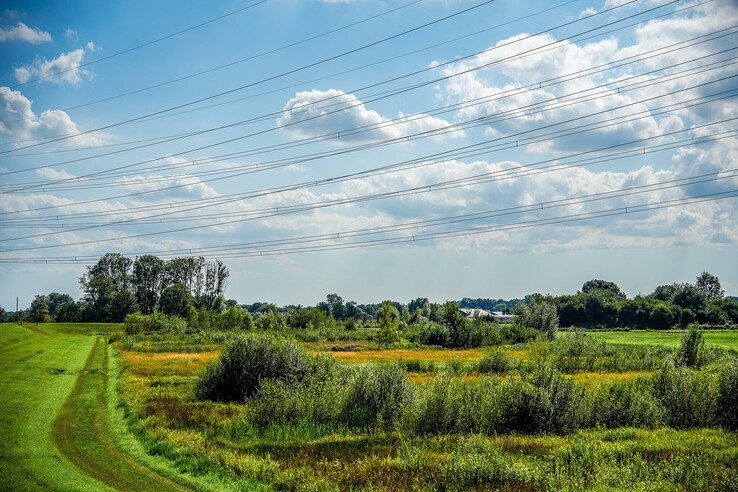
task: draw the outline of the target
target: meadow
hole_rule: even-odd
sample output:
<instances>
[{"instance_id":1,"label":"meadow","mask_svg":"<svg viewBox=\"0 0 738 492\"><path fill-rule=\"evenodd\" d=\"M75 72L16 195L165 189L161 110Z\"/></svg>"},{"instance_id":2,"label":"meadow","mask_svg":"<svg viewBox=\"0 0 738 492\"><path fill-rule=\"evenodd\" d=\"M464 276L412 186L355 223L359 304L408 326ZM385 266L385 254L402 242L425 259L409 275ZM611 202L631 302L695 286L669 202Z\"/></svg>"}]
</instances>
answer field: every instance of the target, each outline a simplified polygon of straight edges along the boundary
<instances>
[{"instance_id":1,"label":"meadow","mask_svg":"<svg viewBox=\"0 0 738 492\"><path fill-rule=\"evenodd\" d=\"M728 345L734 332L705 332L704 361L699 369L675 367L667 363L676 355L681 333L670 332L656 338L649 332L560 333L556 340L467 349L446 349L403 342L379 347L362 331L338 335L292 332L271 335L231 332L125 335L119 325L50 324L22 325L2 324L0 385L3 395L0 488L91 490L466 490L732 490L738 482L738 434L723 422L718 397L724 369L736 363L737 353ZM248 398L219 399L208 384L220 377L214 368L229 350L237 361L239 343L253 371L272 371ZM290 375L280 372L282 367L292 367Z\"/></svg>"}]
</instances>

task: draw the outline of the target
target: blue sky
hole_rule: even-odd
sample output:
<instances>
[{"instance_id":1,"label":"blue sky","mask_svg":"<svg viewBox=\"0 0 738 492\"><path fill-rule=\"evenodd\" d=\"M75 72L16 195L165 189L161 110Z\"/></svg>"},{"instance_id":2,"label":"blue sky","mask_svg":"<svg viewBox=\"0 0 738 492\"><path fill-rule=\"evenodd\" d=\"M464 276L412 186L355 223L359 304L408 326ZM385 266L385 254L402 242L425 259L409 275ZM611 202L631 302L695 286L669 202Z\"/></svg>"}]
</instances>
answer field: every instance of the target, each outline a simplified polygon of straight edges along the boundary
<instances>
[{"instance_id":1,"label":"blue sky","mask_svg":"<svg viewBox=\"0 0 738 492\"><path fill-rule=\"evenodd\" d=\"M0 18L0 192L0 259L94 256L111 250L126 253L167 252L257 241L278 241L265 251L300 237L324 234L329 238L305 246L347 246L360 239L340 238L340 233L515 207L530 207L518 213L447 225L415 227L369 236L390 239L539 220L686 199L737 189L735 128L738 61L735 1L618 0L542 2L434 0L370 1L269 0L254 7L120 56L100 59L245 7L249 2L6 2ZM370 247L245 257L224 255L232 272L228 296L244 302L315 303L331 291L361 302L411 298L518 297L531 292L571 293L592 277L616 281L628 294L647 293L660 283L692 280L704 269L718 275L729 294L738 292L736 198L726 198L598 219ZM0 263L0 305L14 309L16 295L25 307L35 294L54 290L78 295L84 264L45 265ZM293 186L408 160L423 165L321 186ZM535 204L651 186L650 191L535 211ZM305 69L299 68L465 10L471 10L402 36ZM217 203L226 196L290 185L292 189L189 211L194 204ZM209 129L267 115L257 121L139 148L141 141ZM499 148L445 159L428 156L486 141ZM442 190L435 184L482 174L508 177ZM431 191L369 201L355 201L362 197L432 185ZM275 210L337 200L350 202L283 215ZM234 62L355 23L346 29L240 63ZM124 124L119 123L232 90L229 94ZM527 175L526 166L559 163L563 168ZM422 87L379 99L381 93L421 83ZM242 171L280 161L283 167L247 174ZM570 165L577 155L603 159L583 166ZM228 64L233 65L173 83L165 82ZM707 175L720 179L687 186L684 181ZM417 71L422 72L365 90L358 89ZM157 224L152 217L169 207L174 212ZM255 154L254 150L276 145L288 147ZM369 125L372 130L353 134L349 130ZM612 156L614 145L626 154ZM305 156L329 152L317 160Z\"/></svg>"}]
</instances>

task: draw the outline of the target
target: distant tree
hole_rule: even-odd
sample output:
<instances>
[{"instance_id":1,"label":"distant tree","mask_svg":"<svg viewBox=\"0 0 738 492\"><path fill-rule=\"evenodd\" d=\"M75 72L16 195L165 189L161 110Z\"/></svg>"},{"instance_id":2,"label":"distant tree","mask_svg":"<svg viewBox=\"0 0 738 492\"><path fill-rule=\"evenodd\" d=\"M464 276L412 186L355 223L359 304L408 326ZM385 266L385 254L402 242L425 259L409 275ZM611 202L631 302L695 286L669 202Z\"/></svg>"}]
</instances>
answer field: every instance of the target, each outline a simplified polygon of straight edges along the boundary
<instances>
[{"instance_id":1,"label":"distant tree","mask_svg":"<svg viewBox=\"0 0 738 492\"><path fill-rule=\"evenodd\" d=\"M0 323L4 323L8 321L8 316L6 311L4 308L0 307Z\"/></svg>"},{"instance_id":2,"label":"distant tree","mask_svg":"<svg viewBox=\"0 0 738 492\"><path fill-rule=\"evenodd\" d=\"M398 327L399 313L391 301L384 301L380 306L378 314L379 329L375 336L375 341L381 346L385 346L390 345L399 341Z\"/></svg>"},{"instance_id":3,"label":"distant tree","mask_svg":"<svg viewBox=\"0 0 738 492\"><path fill-rule=\"evenodd\" d=\"M430 303L428 298L417 298L413 300L408 304L408 309L410 313L414 313L416 311L420 310L422 315L427 317L430 311Z\"/></svg>"},{"instance_id":4,"label":"distant tree","mask_svg":"<svg viewBox=\"0 0 738 492\"><path fill-rule=\"evenodd\" d=\"M221 328L226 329L230 329L241 328L243 323L244 315L244 311L240 307L236 306L229 306L220 316L220 320Z\"/></svg>"},{"instance_id":5,"label":"distant tree","mask_svg":"<svg viewBox=\"0 0 738 492\"><path fill-rule=\"evenodd\" d=\"M526 327L535 329L542 332L550 339L554 339L558 330L559 320L556 308L552 303L545 302L538 302L527 305L520 304L516 309L517 321Z\"/></svg>"},{"instance_id":6,"label":"distant tree","mask_svg":"<svg viewBox=\"0 0 738 492\"><path fill-rule=\"evenodd\" d=\"M593 279L584 283L581 289L581 293L585 294L597 291L610 294L619 299L625 299L626 295L624 294L616 283L599 279Z\"/></svg>"},{"instance_id":7,"label":"distant tree","mask_svg":"<svg viewBox=\"0 0 738 492\"><path fill-rule=\"evenodd\" d=\"M688 309L696 313L699 313L705 310L707 298L702 290L691 284L685 283L686 284L681 284L673 296L671 302L685 309Z\"/></svg>"},{"instance_id":8,"label":"distant tree","mask_svg":"<svg viewBox=\"0 0 738 492\"><path fill-rule=\"evenodd\" d=\"M58 292L51 292L47 297L49 308L49 313L51 317L56 318L57 312L60 307L66 304L74 303L74 299L70 295L57 293Z\"/></svg>"},{"instance_id":9,"label":"distant tree","mask_svg":"<svg viewBox=\"0 0 738 492\"><path fill-rule=\"evenodd\" d=\"M48 321L50 317L49 314L49 307L47 297L43 295L37 295L32 302L28 314L28 320L35 323L39 323Z\"/></svg>"},{"instance_id":10,"label":"distant tree","mask_svg":"<svg viewBox=\"0 0 738 492\"><path fill-rule=\"evenodd\" d=\"M174 315L186 318L190 311L190 306L192 303L192 297L183 284L175 283L165 288L162 292L159 302L159 308L162 313L170 315Z\"/></svg>"},{"instance_id":11,"label":"distant tree","mask_svg":"<svg viewBox=\"0 0 738 492\"><path fill-rule=\"evenodd\" d=\"M326 296L326 300L323 304L321 308L326 314L328 316L332 316L336 319L343 319L346 317L345 306L343 298L337 294L333 293Z\"/></svg>"},{"instance_id":12,"label":"distant tree","mask_svg":"<svg viewBox=\"0 0 738 492\"><path fill-rule=\"evenodd\" d=\"M254 321L252 316L250 312L246 310L244 310L244 315L241 324L241 328L248 331L252 329L254 325Z\"/></svg>"},{"instance_id":13,"label":"distant tree","mask_svg":"<svg viewBox=\"0 0 738 492\"><path fill-rule=\"evenodd\" d=\"M55 321L60 322L79 322L84 320L83 311L83 303L72 302L63 304L57 308L55 315Z\"/></svg>"},{"instance_id":14,"label":"distant tree","mask_svg":"<svg viewBox=\"0 0 738 492\"><path fill-rule=\"evenodd\" d=\"M718 277L707 272L704 272L698 276L695 283L695 287L704 293L705 297L710 301L717 301L722 300L724 296L724 292L719 281Z\"/></svg>"}]
</instances>

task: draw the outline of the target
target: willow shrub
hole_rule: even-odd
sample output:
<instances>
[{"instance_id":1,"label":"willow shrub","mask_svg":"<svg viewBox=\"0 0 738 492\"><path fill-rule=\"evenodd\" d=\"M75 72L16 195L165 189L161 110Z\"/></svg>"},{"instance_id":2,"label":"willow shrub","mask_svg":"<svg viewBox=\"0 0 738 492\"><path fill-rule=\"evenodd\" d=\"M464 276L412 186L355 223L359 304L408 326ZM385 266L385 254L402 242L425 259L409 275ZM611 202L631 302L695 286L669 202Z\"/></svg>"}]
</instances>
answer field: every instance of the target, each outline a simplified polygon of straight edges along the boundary
<instances>
[{"instance_id":1,"label":"willow shrub","mask_svg":"<svg viewBox=\"0 0 738 492\"><path fill-rule=\"evenodd\" d=\"M313 370L315 360L305 352L303 348L293 342L268 336L238 337L226 345L219 359L208 364L197 382L195 394L198 399L203 399L227 402L239 402L254 395L259 390L262 380L273 379L288 381L301 381Z\"/></svg>"}]
</instances>

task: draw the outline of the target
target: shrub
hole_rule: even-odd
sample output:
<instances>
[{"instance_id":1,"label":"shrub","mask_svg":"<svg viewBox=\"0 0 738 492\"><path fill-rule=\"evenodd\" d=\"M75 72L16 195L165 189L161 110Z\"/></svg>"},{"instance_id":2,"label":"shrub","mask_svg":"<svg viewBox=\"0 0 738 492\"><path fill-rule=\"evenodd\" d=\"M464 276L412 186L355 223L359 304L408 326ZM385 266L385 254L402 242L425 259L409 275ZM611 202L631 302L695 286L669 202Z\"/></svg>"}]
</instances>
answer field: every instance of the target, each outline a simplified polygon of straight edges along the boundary
<instances>
[{"instance_id":1,"label":"shrub","mask_svg":"<svg viewBox=\"0 0 738 492\"><path fill-rule=\"evenodd\" d=\"M134 313L126 316L124 323L125 333L129 335L148 333L185 333L188 324L181 318L177 316L171 316L159 313L155 313L150 315L143 315L138 313Z\"/></svg>"},{"instance_id":2,"label":"shrub","mask_svg":"<svg viewBox=\"0 0 738 492\"><path fill-rule=\"evenodd\" d=\"M226 310L222 313L219 316L220 327L223 329L230 329L241 328L244 318L244 311L240 307L236 306L231 306Z\"/></svg>"},{"instance_id":3,"label":"shrub","mask_svg":"<svg viewBox=\"0 0 738 492\"><path fill-rule=\"evenodd\" d=\"M332 423L339 420L346 396L345 378L332 357L323 356L316 359L311 372L301 381L273 379L266 379L262 381L253 406L253 422L262 427L274 424L308 422L313 424Z\"/></svg>"},{"instance_id":4,"label":"shrub","mask_svg":"<svg viewBox=\"0 0 738 492\"><path fill-rule=\"evenodd\" d=\"M226 345L219 359L209 364L198 380L195 391L196 398L230 402L243 401L257 392L263 379L276 379L288 381L300 381L311 371L313 362L301 347L292 342L265 336L257 337L240 337Z\"/></svg>"},{"instance_id":5,"label":"shrub","mask_svg":"<svg viewBox=\"0 0 738 492\"><path fill-rule=\"evenodd\" d=\"M350 426L363 428L376 427L390 429L398 422L411 398L411 389L408 383L404 369L398 365L384 365L365 367L357 370L349 386L343 410L344 419Z\"/></svg>"},{"instance_id":6,"label":"shrub","mask_svg":"<svg viewBox=\"0 0 738 492\"><path fill-rule=\"evenodd\" d=\"M494 349L485 355L478 363L478 371L482 374L505 374L514 368L514 362L502 349Z\"/></svg>"},{"instance_id":7,"label":"shrub","mask_svg":"<svg viewBox=\"0 0 738 492\"><path fill-rule=\"evenodd\" d=\"M254 325L257 330L268 331L278 331L286 329L287 325L283 317L277 313L272 311L268 311L259 315L255 320Z\"/></svg>"},{"instance_id":8,"label":"shrub","mask_svg":"<svg viewBox=\"0 0 738 492\"><path fill-rule=\"evenodd\" d=\"M564 433L580 428L586 417L584 410L584 390L576 387L571 379L563 377L560 373L550 366L544 366L524 378L522 384L510 386L518 393L511 400L513 405L509 413L509 425L511 429L527 432L553 432Z\"/></svg>"},{"instance_id":9,"label":"shrub","mask_svg":"<svg viewBox=\"0 0 738 492\"><path fill-rule=\"evenodd\" d=\"M663 364L661 369L655 373L652 381L654 393L666 410L666 420L669 425L676 428L702 427L714 425L717 407L717 387L715 379L705 372L697 371L682 367L676 367L668 361Z\"/></svg>"},{"instance_id":10,"label":"shrub","mask_svg":"<svg viewBox=\"0 0 738 492\"><path fill-rule=\"evenodd\" d=\"M732 363L727 364L722 370L719 377L718 384L717 414L721 424L726 428L734 431L738 430L738 360L733 360Z\"/></svg>"},{"instance_id":11,"label":"shrub","mask_svg":"<svg viewBox=\"0 0 738 492\"><path fill-rule=\"evenodd\" d=\"M540 333L536 330L518 323L508 323L499 325L502 337L506 340L513 344L520 343L525 343L536 339Z\"/></svg>"},{"instance_id":12,"label":"shrub","mask_svg":"<svg viewBox=\"0 0 738 492\"><path fill-rule=\"evenodd\" d=\"M243 310L243 317L241 323L241 328L244 330L248 331L252 329L254 325L254 321L252 316L250 312Z\"/></svg>"},{"instance_id":13,"label":"shrub","mask_svg":"<svg viewBox=\"0 0 738 492\"><path fill-rule=\"evenodd\" d=\"M692 324L687 331L683 334L677 356L677 364L692 367L699 367L702 363L704 359L704 340L702 331L697 324Z\"/></svg>"},{"instance_id":14,"label":"shrub","mask_svg":"<svg viewBox=\"0 0 738 492\"><path fill-rule=\"evenodd\" d=\"M639 381L632 382L619 382L600 388L594 392L592 399L593 424L601 425L607 427L621 427L625 426L654 428L661 423L664 415L664 409L658 400L651 392L647 386Z\"/></svg>"},{"instance_id":15,"label":"shrub","mask_svg":"<svg viewBox=\"0 0 738 492\"><path fill-rule=\"evenodd\" d=\"M558 330L559 320L555 306L547 302L535 302L529 305L522 305L518 310L518 320L522 325L539 331L545 334L549 339L553 340Z\"/></svg>"},{"instance_id":16,"label":"shrub","mask_svg":"<svg viewBox=\"0 0 738 492\"><path fill-rule=\"evenodd\" d=\"M533 482L535 478L533 472L524 466L513 462L502 454L498 448L483 439L477 437L473 437L463 443L450 455L448 463L444 465L445 480L449 485L453 485L452 489L459 488L482 488L486 490L489 486L497 486L493 489L513 490L520 488L524 484Z\"/></svg>"},{"instance_id":17,"label":"shrub","mask_svg":"<svg viewBox=\"0 0 738 492\"><path fill-rule=\"evenodd\" d=\"M422 345L448 347L449 339L449 331L447 327L436 323L428 323L420 328L418 335L418 339Z\"/></svg>"}]
</instances>

